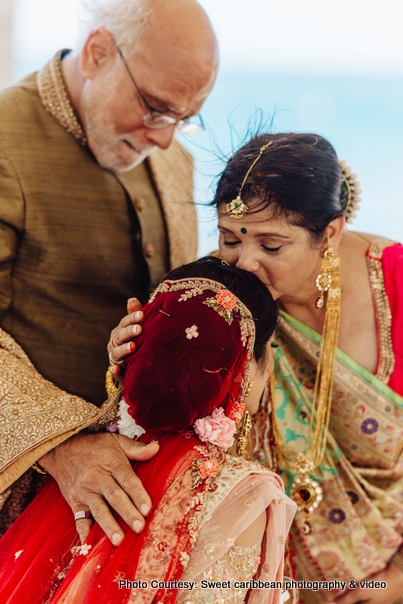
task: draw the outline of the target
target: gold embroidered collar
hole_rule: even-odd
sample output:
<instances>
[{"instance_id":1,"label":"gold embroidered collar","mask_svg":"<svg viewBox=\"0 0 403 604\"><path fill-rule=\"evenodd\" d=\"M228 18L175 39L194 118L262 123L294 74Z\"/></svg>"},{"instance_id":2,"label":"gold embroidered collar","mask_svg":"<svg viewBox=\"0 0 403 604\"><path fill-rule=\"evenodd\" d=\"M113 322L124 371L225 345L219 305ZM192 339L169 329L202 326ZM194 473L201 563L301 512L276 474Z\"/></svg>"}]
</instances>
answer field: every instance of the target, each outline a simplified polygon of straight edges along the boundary
<instances>
[{"instance_id":1,"label":"gold embroidered collar","mask_svg":"<svg viewBox=\"0 0 403 604\"><path fill-rule=\"evenodd\" d=\"M42 70L37 73L37 85L40 98L45 109L56 119L58 123L70 133L85 146L87 142L86 134L75 111L68 93L61 69L61 56L64 51L60 50L56 54Z\"/></svg>"}]
</instances>

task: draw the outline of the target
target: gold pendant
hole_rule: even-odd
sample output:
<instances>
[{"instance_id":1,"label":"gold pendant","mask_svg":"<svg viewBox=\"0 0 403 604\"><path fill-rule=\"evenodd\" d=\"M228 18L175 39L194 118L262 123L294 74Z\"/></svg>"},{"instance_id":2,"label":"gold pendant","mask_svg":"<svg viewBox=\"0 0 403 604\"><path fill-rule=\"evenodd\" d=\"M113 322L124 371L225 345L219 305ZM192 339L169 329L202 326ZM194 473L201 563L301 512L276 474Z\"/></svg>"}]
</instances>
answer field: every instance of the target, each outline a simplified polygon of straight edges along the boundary
<instances>
[{"instance_id":1,"label":"gold pendant","mask_svg":"<svg viewBox=\"0 0 403 604\"><path fill-rule=\"evenodd\" d=\"M291 486L290 497L294 500L298 507L298 511L303 511L308 515L302 527L302 532L306 535L311 534L310 515L319 505L323 498L323 492L318 482L310 477L309 472L314 472L314 464L305 453L299 453L293 469L297 476Z\"/></svg>"},{"instance_id":2,"label":"gold pendant","mask_svg":"<svg viewBox=\"0 0 403 604\"><path fill-rule=\"evenodd\" d=\"M318 483L307 475L303 475L292 483L290 493L290 497L294 500L298 507L298 511L305 511L307 518L302 529L304 534L311 534L311 526L309 522L311 513L318 507L323 498L323 493L322 489Z\"/></svg>"}]
</instances>

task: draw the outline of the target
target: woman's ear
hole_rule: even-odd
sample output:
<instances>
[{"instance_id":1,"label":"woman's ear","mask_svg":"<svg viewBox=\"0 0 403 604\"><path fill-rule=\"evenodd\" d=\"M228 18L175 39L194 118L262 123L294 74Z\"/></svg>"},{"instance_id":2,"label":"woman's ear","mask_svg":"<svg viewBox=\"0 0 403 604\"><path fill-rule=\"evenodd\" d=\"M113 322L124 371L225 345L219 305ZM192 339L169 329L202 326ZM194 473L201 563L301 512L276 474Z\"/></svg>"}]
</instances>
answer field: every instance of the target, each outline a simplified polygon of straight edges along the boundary
<instances>
[{"instance_id":1,"label":"woman's ear","mask_svg":"<svg viewBox=\"0 0 403 604\"><path fill-rule=\"evenodd\" d=\"M329 223L328 227L329 233L329 243L332 248L336 251L338 249L343 231L345 226L345 216L340 216ZM327 246L327 232L325 235L326 248Z\"/></svg>"}]
</instances>

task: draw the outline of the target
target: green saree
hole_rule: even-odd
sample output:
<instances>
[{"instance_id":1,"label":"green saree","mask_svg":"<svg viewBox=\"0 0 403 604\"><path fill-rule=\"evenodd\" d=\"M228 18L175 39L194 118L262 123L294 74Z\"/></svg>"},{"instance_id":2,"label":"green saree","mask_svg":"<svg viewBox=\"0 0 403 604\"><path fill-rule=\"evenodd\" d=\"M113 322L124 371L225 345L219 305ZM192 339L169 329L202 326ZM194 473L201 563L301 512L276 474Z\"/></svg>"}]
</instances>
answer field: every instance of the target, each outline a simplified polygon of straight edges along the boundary
<instances>
[{"instance_id":1,"label":"green saree","mask_svg":"<svg viewBox=\"0 0 403 604\"><path fill-rule=\"evenodd\" d=\"M376 377L338 349L334 381L334 391L326 453L315 475L323 490L323 500L311 516L312 533L306 536L301 529L306 516L304 512L297 513L291 532L291 547L297 580L316 581L358 581L382 570L403 541L403 462L399 461L403 446L403 398L386 385L389 376ZM308 431L311 403L321 336L310 328L283 312L276 339L279 346L275 351L275 410L279 429L287 445L296 452L305 451ZM257 415L254 430L253 456L265 465L272 466L268 441L270 430L270 408L261 410ZM304 604L321 604L333 600L340 592L301 590L300 601ZM288 494L293 478L292 472L287 468L278 467ZM383 309L375 307L377 314Z\"/></svg>"}]
</instances>

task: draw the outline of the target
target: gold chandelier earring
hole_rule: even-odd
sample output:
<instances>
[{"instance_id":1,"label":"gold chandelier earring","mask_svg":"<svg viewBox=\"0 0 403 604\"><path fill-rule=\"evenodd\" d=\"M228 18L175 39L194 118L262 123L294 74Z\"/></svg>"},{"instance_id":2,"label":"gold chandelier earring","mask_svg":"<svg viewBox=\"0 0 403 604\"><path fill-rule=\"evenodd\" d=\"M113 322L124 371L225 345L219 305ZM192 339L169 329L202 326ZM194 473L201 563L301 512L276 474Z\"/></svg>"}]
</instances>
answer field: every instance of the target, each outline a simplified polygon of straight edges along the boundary
<instances>
[{"instance_id":1,"label":"gold chandelier earring","mask_svg":"<svg viewBox=\"0 0 403 604\"><path fill-rule=\"evenodd\" d=\"M316 468L320 465L326 450L327 439L333 388L333 383L340 322L341 291L340 282L340 258L330 245L328 229L328 243L316 282L320 295L315 304L315 308L323 308L325 301L325 293L327 294L325 318L320 346L307 440L307 444L305 452L296 453L287 446L279 430L274 403L272 416L273 426L273 432L277 446L277 453L279 461L283 466L289 466L295 475L294 481L291 485L290 496L298 504L298 510L306 512L306 518L302 528L304 534L311 534L310 516L322 501L322 490L319 483L313 478ZM274 402L275 384L274 373L270 379L272 397Z\"/></svg>"},{"instance_id":2,"label":"gold chandelier earring","mask_svg":"<svg viewBox=\"0 0 403 604\"><path fill-rule=\"evenodd\" d=\"M329 238L329 229L328 227L327 232L328 245L321 263L320 269L315 281L315 284L320 293L319 297L315 300L315 308L319 309L323 308L325 300L324 299L324 294L329 291L332 286L332 292L335 287L340 287L340 270L339 268L340 264L338 255L330 245Z\"/></svg>"},{"instance_id":3,"label":"gold chandelier earring","mask_svg":"<svg viewBox=\"0 0 403 604\"><path fill-rule=\"evenodd\" d=\"M238 434L236 445L236 456L243 457L245 453L248 433L249 433L252 426L251 418L249 413L245 408ZM254 382L255 381L251 380L248 387L247 391L245 395L245 400L249 395L251 390Z\"/></svg>"}]
</instances>

